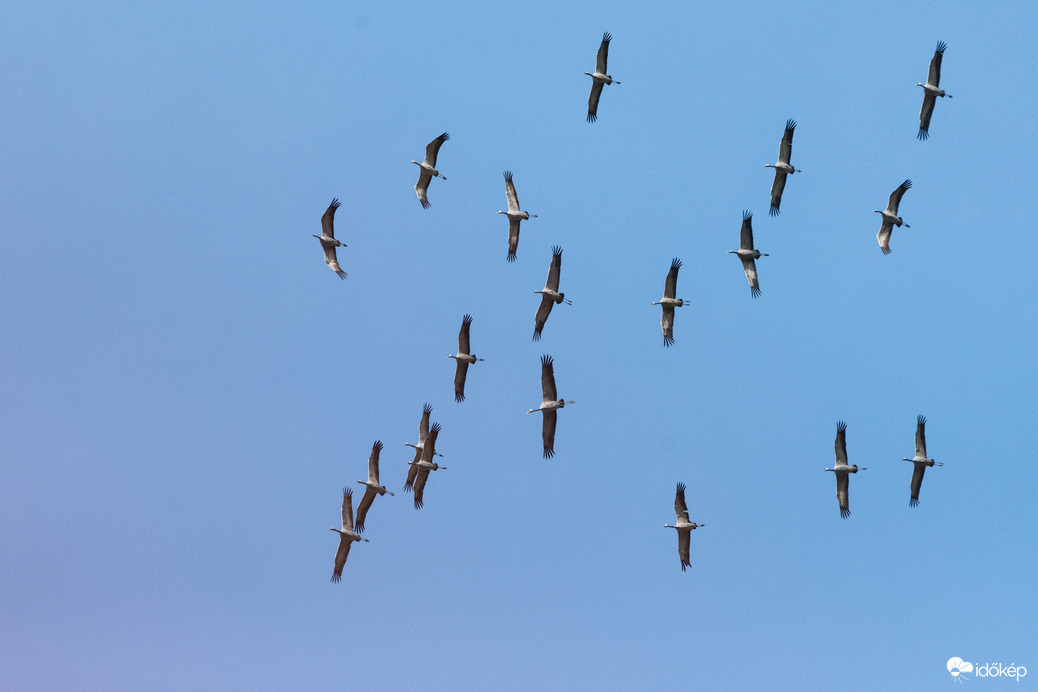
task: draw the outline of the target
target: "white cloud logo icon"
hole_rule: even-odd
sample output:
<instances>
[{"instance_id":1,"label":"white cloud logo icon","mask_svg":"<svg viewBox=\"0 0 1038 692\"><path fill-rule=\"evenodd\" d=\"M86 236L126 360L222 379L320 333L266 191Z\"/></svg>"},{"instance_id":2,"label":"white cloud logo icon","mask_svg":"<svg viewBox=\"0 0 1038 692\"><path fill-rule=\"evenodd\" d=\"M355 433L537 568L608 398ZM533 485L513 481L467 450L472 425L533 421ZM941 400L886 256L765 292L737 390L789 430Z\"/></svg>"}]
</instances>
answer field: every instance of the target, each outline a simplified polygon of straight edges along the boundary
<instances>
[{"instance_id":1,"label":"white cloud logo icon","mask_svg":"<svg viewBox=\"0 0 1038 692\"><path fill-rule=\"evenodd\" d=\"M951 675L956 678L963 673L969 673L973 672L973 664L958 657L952 657L947 662L946 666Z\"/></svg>"}]
</instances>

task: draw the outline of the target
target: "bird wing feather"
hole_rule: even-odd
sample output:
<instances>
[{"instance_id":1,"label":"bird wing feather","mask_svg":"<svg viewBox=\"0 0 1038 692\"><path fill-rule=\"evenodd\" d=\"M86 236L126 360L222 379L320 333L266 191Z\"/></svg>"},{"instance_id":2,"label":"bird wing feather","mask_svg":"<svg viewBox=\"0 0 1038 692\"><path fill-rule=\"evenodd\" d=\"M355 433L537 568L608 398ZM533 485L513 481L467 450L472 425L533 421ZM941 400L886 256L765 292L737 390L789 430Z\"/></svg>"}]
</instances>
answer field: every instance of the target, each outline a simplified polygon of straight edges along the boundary
<instances>
[{"instance_id":1,"label":"bird wing feather","mask_svg":"<svg viewBox=\"0 0 1038 692\"><path fill-rule=\"evenodd\" d=\"M336 553L333 574L331 578L332 582L339 582L353 542L340 534L340 542Z\"/></svg>"},{"instance_id":2,"label":"bird wing feather","mask_svg":"<svg viewBox=\"0 0 1038 692\"><path fill-rule=\"evenodd\" d=\"M876 236L879 244L884 254L891 254L890 244L889 246L893 225L889 223L884 222Z\"/></svg>"},{"instance_id":3,"label":"bird wing feather","mask_svg":"<svg viewBox=\"0 0 1038 692\"><path fill-rule=\"evenodd\" d=\"M420 422L419 430L420 432L420 443L424 442L429 433L429 422L432 409L431 405L426 402L423 406L423 413Z\"/></svg>"},{"instance_id":4,"label":"bird wing feather","mask_svg":"<svg viewBox=\"0 0 1038 692\"><path fill-rule=\"evenodd\" d=\"M604 83L597 81L593 81L588 102L588 107L587 122L595 122L597 119L597 110Z\"/></svg>"},{"instance_id":5,"label":"bird wing feather","mask_svg":"<svg viewBox=\"0 0 1038 692\"><path fill-rule=\"evenodd\" d=\"M511 212L519 212L520 208L517 197L517 195L513 181L512 173L509 171L505 171L504 175L506 187L506 193L508 209Z\"/></svg>"},{"instance_id":6,"label":"bird wing feather","mask_svg":"<svg viewBox=\"0 0 1038 692\"><path fill-rule=\"evenodd\" d=\"M554 300L547 295L542 294L541 301L535 316L535 325L534 340L539 340L542 331L554 304Z\"/></svg>"},{"instance_id":7,"label":"bird wing feather","mask_svg":"<svg viewBox=\"0 0 1038 692\"><path fill-rule=\"evenodd\" d=\"M419 179L414 188L423 208L428 208L431 206L427 196L428 187L431 180L431 175L423 167L420 171Z\"/></svg>"},{"instance_id":8,"label":"bird wing feather","mask_svg":"<svg viewBox=\"0 0 1038 692\"><path fill-rule=\"evenodd\" d=\"M921 415L917 419L917 429L915 439L915 457L927 458L925 432L926 418Z\"/></svg>"},{"instance_id":9,"label":"bird wing feather","mask_svg":"<svg viewBox=\"0 0 1038 692\"><path fill-rule=\"evenodd\" d=\"M454 380L455 394L455 402L461 402L465 400L465 395L464 391L469 363L460 359L456 359L456 372Z\"/></svg>"},{"instance_id":10,"label":"bird wing feather","mask_svg":"<svg viewBox=\"0 0 1038 692\"><path fill-rule=\"evenodd\" d=\"M752 224L752 214L749 212L744 212L740 235L740 249L752 251L754 247Z\"/></svg>"},{"instance_id":11,"label":"bird wing feather","mask_svg":"<svg viewBox=\"0 0 1038 692\"><path fill-rule=\"evenodd\" d=\"M352 532L353 528L352 489L348 487L343 490L342 517L342 530Z\"/></svg>"},{"instance_id":12,"label":"bird wing feather","mask_svg":"<svg viewBox=\"0 0 1038 692\"><path fill-rule=\"evenodd\" d=\"M678 276L678 272L682 264L681 260L677 258L674 258L665 283L664 297L672 299L676 297L676 284Z\"/></svg>"},{"instance_id":13,"label":"bird wing feather","mask_svg":"<svg viewBox=\"0 0 1038 692\"><path fill-rule=\"evenodd\" d=\"M336 248L334 247L324 246L325 263L341 278L344 279L347 277L347 273L342 269L337 260Z\"/></svg>"},{"instance_id":14,"label":"bird wing feather","mask_svg":"<svg viewBox=\"0 0 1038 692\"><path fill-rule=\"evenodd\" d=\"M845 473L838 473L836 478L837 490L836 492L841 512L841 517L845 518L850 515L848 494L849 484L849 474Z\"/></svg>"},{"instance_id":15,"label":"bird wing feather","mask_svg":"<svg viewBox=\"0 0 1038 692\"><path fill-rule=\"evenodd\" d=\"M543 453L544 458L550 458L554 456L554 448L555 434L557 422L557 410L546 410L542 412L543 414L542 429Z\"/></svg>"},{"instance_id":16,"label":"bird wing feather","mask_svg":"<svg viewBox=\"0 0 1038 692\"><path fill-rule=\"evenodd\" d=\"M910 506L917 506L919 499L919 494L926 467L925 464L919 463L915 463L911 484Z\"/></svg>"},{"instance_id":17,"label":"bird wing feather","mask_svg":"<svg viewBox=\"0 0 1038 692\"><path fill-rule=\"evenodd\" d=\"M516 260L517 249L519 240L520 226L521 219L509 217L509 227L508 248L507 261L512 262Z\"/></svg>"},{"instance_id":18,"label":"bird wing feather","mask_svg":"<svg viewBox=\"0 0 1038 692\"><path fill-rule=\"evenodd\" d=\"M781 200L786 182L787 172L781 169L776 168L773 183L771 190L771 207L768 215L775 216L779 214Z\"/></svg>"},{"instance_id":19,"label":"bird wing feather","mask_svg":"<svg viewBox=\"0 0 1038 692\"><path fill-rule=\"evenodd\" d=\"M337 196L331 202L321 219L321 234L326 238L335 238L335 211L340 205Z\"/></svg>"},{"instance_id":20,"label":"bird wing feather","mask_svg":"<svg viewBox=\"0 0 1038 692\"><path fill-rule=\"evenodd\" d=\"M607 67L609 44L611 40L611 34L605 32L597 54L596 71L602 74L607 74Z\"/></svg>"},{"instance_id":21,"label":"bird wing feather","mask_svg":"<svg viewBox=\"0 0 1038 692\"><path fill-rule=\"evenodd\" d=\"M760 293L758 277L755 265L755 260L751 257L746 258L741 258L745 274L750 286L753 297L757 297Z\"/></svg>"},{"instance_id":22,"label":"bird wing feather","mask_svg":"<svg viewBox=\"0 0 1038 692\"><path fill-rule=\"evenodd\" d=\"M779 162L789 165L791 157L791 150L794 131L796 126L796 122L792 120L787 120L786 126L783 137L780 144Z\"/></svg>"},{"instance_id":23,"label":"bird wing feather","mask_svg":"<svg viewBox=\"0 0 1038 692\"><path fill-rule=\"evenodd\" d=\"M332 202L322 216L321 222L322 224L322 235L329 238L334 238L334 218L335 212L341 205L337 198L333 198Z\"/></svg>"},{"instance_id":24,"label":"bird wing feather","mask_svg":"<svg viewBox=\"0 0 1038 692\"><path fill-rule=\"evenodd\" d=\"M675 310L673 306L664 305L662 308L662 315L660 324L663 332L664 340L664 345L668 347L674 343L673 330Z\"/></svg>"},{"instance_id":25,"label":"bird wing feather","mask_svg":"<svg viewBox=\"0 0 1038 692\"><path fill-rule=\"evenodd\" d=\"M463 317L463 322L459 332L458 341L460 354L470 354L470 328L472 321L472 317L466 313Z\"/></svg>"},{"instance_id":26,"label":"bird wing feather","mask_svg":"<svg viewBox=\"0 0 1038 692\"><path fill-rule=\"evenodd\" d=\"M438 153L438 152L443 143L450 138L448 133L445 132L433 140L427 145L424 163L435 169Z\"/></svg>"},{"instance_id":27,"label":"bird wing feather","mask_svg":"<svg viewBox=\"0 0 1038 692\"><path fill-rule=\"evenodd\" d=\"M541 377L542 389L542 402L553 402L558 400L557 397L556 385L553 366L553 359L546 355L542 357L542 373Z\"/></svg>"},{"instance_id":28,"label":"bird wing feather","mask_svg":"<svg viewBox=\"0 0 1038 692\"><path fill-rule=\"evenodd\" d=\"M377 493L374 489L368 486L358 505L356 516L356 533L363 533L366 515Z\"/></svg>"},{"instance_id":29,"label":"bird wing feather","mask_svg":"<svg viewBox=\"0 0 1038 692\"><path fill-rule=\"evenodd\" d=\"M686 487L684 483L679 482L677 485L674 506L677 524L686 523L690 521L685 498L685 491Z\"/></svg>"},{"instance_id":30,"label":"bird wing feather","mask_svg":"<svg viewBox=\"0 0 1038 692\"><path fill-rule=\"evenodd\" d=\"M835 441L835 462L837 466L846 466L848 462L846 443L846 424L841 421L838 423Z\"/></svg>"},{"instance_id":31,"label":"bird wing feather","mask_svg":"<svg viewBox=\"0 0 1038 692\"><path fill-rule=\"evenodd\" d=\"M369 455L368 466L368 482L380 485L379 478L379 461L380 453L383 448L383 444L380 440L376 440Z\"/></svg>"},{"instance_id":32,"label":"bird wing feather","mask_svg":"<svg viewBox=\"0 0 1038 692\"><path fill-rule=\"evenodd\" d=\"M431 427L429 435L424 444L422 454L422 460L431 463L436 455L435 446L441 427L438 423L434 423Z\"/></svg>"},{"instance_id":33,"label":"bird wing feather","mask_svg":"<svg viewBox=\"0 0 1038 692\"><path fill-rule=\"evenodd\" d=\"M552 247L553 255L548 274L545 287L546 288L557 292L560 284L561 261L562 249L558 246Z\"/></svg>"},{"instance_id":34,"label":"bird wing feather","mask_svg":"<svg viewBox=\"0 0 1038 692\"><path fill-rule=\"evenodd\" d=\"M928 92L924 92L924 96L920 112L920 123L919 132L916 138L924 140L928 138L928 130L936 101L936 96Z\"/></svg>"},{"instance_id":35,"label":"bird wing feather","mask_svg":"<svg viewBox=\"0 0 1038 692\"><path fill-rule=\"evenodd\" d=\"M940 81L941 66L946 45L942 40L938 44L932 59L930 63L928 77L928 84L938 88Z\"/></svg>"},{"instance_id":36,"label":"bird wing feather","mask_svg":"<svg viewBox=\"0 0 1038 692\"><path fill-rule=\"evenodd\" d=\"M912 187L912 182L910 179L906 179L902 184L891 193L888 201L887 212L897 215L900 202L907 190Z\"/></svg>"},{"instance_id":37,"label":"bird wing feather","mask_svg":"<svg viewBox=\"0 0 1038 692\"><path fill-rule=\"evenodd\" d=\"M682 571L684 571L691 566L690 559L690 544L691 530L684 531L678 531L678 551L682 567Z\"/></svg>"},{"instance_id":38,"label":"bird wing feather","mask_svg":"<svg viewBox=\"0 0 1038 692\"><path fill-rule=\"evenodd\" d=\"M424 505L424 489L430 473L428 469L419 468L416 478L413 485L414 499L413 497L415 509L421 509Z\"/></svg>"},{"instance_id":39,"label":"bird wing feather","mask_svg":"<svg viewBox=\"0 0 1038 692\"><path fill-rule=\"evenodd\" d=\"M417 464L421 461L423 454L423 449L419 448L415 450L414 458L408 468L408 472L404 488L405 491L411 491L414 484L420 468Z\"/></svg>"}]
</instances>

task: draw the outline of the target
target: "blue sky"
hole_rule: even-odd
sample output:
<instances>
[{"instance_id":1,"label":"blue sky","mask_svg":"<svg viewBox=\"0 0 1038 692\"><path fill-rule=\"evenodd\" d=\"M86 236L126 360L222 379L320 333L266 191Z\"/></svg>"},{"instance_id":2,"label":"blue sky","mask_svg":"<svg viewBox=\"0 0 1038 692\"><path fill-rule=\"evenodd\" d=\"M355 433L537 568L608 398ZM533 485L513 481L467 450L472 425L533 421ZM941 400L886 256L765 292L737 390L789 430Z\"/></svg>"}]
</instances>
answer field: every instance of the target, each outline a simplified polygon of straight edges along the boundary
<instances>
[{"instance_id":1,"label":"blue sky","mask_svg":"<svg viewBox=\"0 0 1038 692\"><path fill-rule=\"evenodd\" d=\"M1029 264L1035 245L1034 4L894 3L587 4L221 4L9 2L0 25L0 325L0 651L0 687L15 689L645 689L941 689L953 684L944 666L948 658L1038 667L1033 452L1036 294ZM363 477L373 440L383 440L382 481L398 494L376 500L339 585L330 583L342 487ZM421 512L401 490L423 402L431 403L446 467L430 480ZM554 459L541 458L539 378L541 354L552 354L560 396L577 401L560 412ZM840 520L831 473L836 421L847 420L849 462L870 467L850 480L851 518ZM563 246L562 289L574 304L555 307L539 343L530 339L553 244ZM947 41L939 100L926 142L916 141L921 88L937 40ZM692 536L692 569L680 571L671 509L675 482L686 482L691 518L707 525ZM799 122L780 217L767 216L773 164L786 118ZM753 301L734 250L744 208L753 211L762 297ZM664 349L656 306L672 256L682 258L674 347ZM946 465L927 471L918 508L908 506L916 414L927 414L929 454ZM604 30L613 33L609 70L622 84L605 87L595 125L584 122L596 50ZM503 171L512 170L522 206L540 217L523 223L517 262L508 264ZM463 313L474 316L467 401L453 402L453 354ZM912 178L888 257L877 247L878 209L901 180ZM346 282L327 269L314 234L333 196ZM450 131L424 211L412 190L426 142Z\"/></svg>"}]
</instances>

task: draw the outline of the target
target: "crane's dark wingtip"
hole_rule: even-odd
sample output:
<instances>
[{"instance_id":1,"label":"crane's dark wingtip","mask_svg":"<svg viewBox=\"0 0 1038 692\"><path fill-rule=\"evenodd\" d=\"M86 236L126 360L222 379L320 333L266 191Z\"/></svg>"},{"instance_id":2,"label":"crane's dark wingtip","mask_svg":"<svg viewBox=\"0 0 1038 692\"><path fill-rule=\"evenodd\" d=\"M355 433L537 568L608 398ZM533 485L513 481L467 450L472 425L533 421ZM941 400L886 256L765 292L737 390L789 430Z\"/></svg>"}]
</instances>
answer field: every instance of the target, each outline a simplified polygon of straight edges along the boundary
<instances>
[{"instance_id":1,"label":"crane's dark wingtip","mask_svg":"<svg viewBox=\"0 0 1038 692\"><path fill-rule=\"evenodd\" d=\"M780 212L779 207L775 205L771 205L769 212L770 217L771 216L776 216L780 214Z\"/></svg>"},{"instance_id":2,"label":"crane's dark wingtip","mask_svg":"<svg viewBox=\"0 0 1038 692\"><path fill-rule=\"evenodd\" d=\"M543 455L545 459L551 458L553 457L555 453L553 449L554 448L544 448Z\"/></svg>"},{"instance_id":3,"label":"crane's dark wingtip","mask_svg":"<svg viewBox=\"0 0 1038 692\"><path fill-rule=\"evenodd\" d=\"M914 507L918 506L919 502L920 501L916 498L911 498L910 501L910 507Z\"/></svg>"},{"instance_id":4,"label":"crane's dark wingtip","mask_svg":"<svg viewBox=\"0 0 1038 692\"><path fill-rule=\"evenodd\" d=\"M851 513L849 509L841 509L841 518L845 519L849 517Z\"/></svg>"},{"instance_id":5,"label":"crane's dark wingtip","mask_svg":"<svg viewBox=\"0 0 1038 692\"><path fill-rule=\"evenodd\" d=\"M917 424L921 425L925 425L927 421L926 415L920 414L917 417Z\"/></svg>"},{"instance_id":6,"label":"crane's dark wingtip","mask_svg":"<svg viewBox=\"0 0 1038 692\"><path fill-rule=\"evenodd\" d=\"M678 482L677 485L677 489L676 487L677 492L684 492L686 488L686 485L682 482Z\"/></svg>"},{"instance_id":7,"label":"crane's dark wingtip","mask_svg":"<svg viewBox=\"0 0 1038 692\"><path fill-rule=\"evenodd\" d=\"M678 258L673 258L672 261L671 269L680 269L682 265L682 261Z\"/></svg>"},{"instance_id":8,"label":"crane's dark wingtip","mask_svg":"<svg viewBox=\"0 0 1038 692\"><path fill-rule=\"evenodd\" d=\"M906 190L912 187L913 185L912 180L910 179L906 179L902 184L902 185Z\"/></svg>"},{"instance_id":9,"label":"crane's dark wingtip","mask_svg":"<svg viewBox=\"0 0 1038 692\"><path fill-rule=\"evenodd\" d=\"M604 32L602 40L604 43L608 43L612 38L611 34L607 31L605 32Z\"/></svg>"},{"instance_id":10,"label":"crane's dark wingtip","mask_svg":"<svg viewBox=\"0 0 1038 692\"><path fill-rule=\"evenodd\" d=\"M535 330L532 340L536 341L540 341L541 339L541 332Z\"/></svg>"},{"instance_id":11,"label":"crane's dark wingtip","mask_svg":"<svg viewBox=\"0 0 1038 692\"><path fill-rule=\"evenodd\" d=\"M587 118L587 122L590 123L594 123L597 119L597 115L592 113L588 113Z\"/></svg>"},{"instance_id":12,"label":"crane's dark wingtip","mask_svg":"<svg viewBox=\"0 0 1038 692\"><path fill-rule=\"evenodd\" d=\"M542 366L551 366L553 363L553 359L550 355L544 354L546 355L542 355L541 362Z\"/></svg>"},{"instance_id":13,"label":"crane's dark wingtip","mask_svg":"<svg viewBox=\"0 0 1038 692\"><path fill-rule=\"evenodd\" d=\"M795 120L793 119L788 119L786 123L785 129L788 130L792 130L796 128L797 124Z\"/></svg>"},{"instance_id":14,"label":"crane's dark wingtip","mask_svg":"<svg viewBox=\"0 0 1038 692\"><path fill-rule=\"evenodd\" d=\"M946 50L947 46L944 41L939 40L937 44L935 52L941 54Z\"/></svg>"},{"instance_id":15,"label":"crane's dark wingtip","mask_svg":"<svg viewBox=\"0 0 1038 692\"><path fill-rule=\"evenodd\" d=\"M445 132L440 135L440 139L441 137L443 141L446 141L450 139L450 136L448 132Z\"/></svg>"},{"instance_id":16,"label":"crane's dark wingtip","mask_svg":"<svg viewBox=\"0 0 1038 692\"><path fill-rule=\"evenodd\" d=\"M690 567L690 563L686 563L682 562L681 567L681 568L683 572L686 571L686 565Z\"/></svg>"},{"instance_id":17,"label":"crane's dark wingtip","mask_svg":"<svg viewBox=\"0 0 1038 692\"><path fill-rule=\"evenodd\" d=\"M668 337L664 336L664 347L668 347L675 343L675 341L672 337Z\"/></svg>"},{"instance_id":18,"label":"crane's dark wingtip","mask_svg":"<svg viewBox=\"0 0 1038 692\"><path fill-rule=\"evenodd\" d=\"M428 202L423 200L419 200L423 208L426 209L430 208L431 204L431 203Z\"/></svg>"},{"instance_id":19,"label":"crane's dark wingtip","mask_svg":"<svg viewBox=\"0 0 1038 692\"><path fill-rule=\"evenodd\" d=\"M471 324L473 320L472 316L467 313L463 315L463 326L466 324Z\"/></svg>"},{"instance_id":20,"label":"crane's dark wingtip","mask_svg":"<svg viewBox=\"0 0 1038 692\"><path fill-rule=\"evenodd\" d=\"M414 507L416 510L420 510L424 506L424 502L420 500L416 499L415 499L414 503Z\"/></svg>"},{"instance_id":21,"label":"crane's dark wingtip","mask_svg":"<svg viewBox=\"0 0 1038 692\"><path fill-rule=\"evenodd\" d=\"M508 181L512 181L513 177L512 172L507 170L503 173L505 179Z\"/></svg>"},{"instance_id":22,"label":"crane's dark wingtip","mask_svg":"<svg viewBox=\"0 0 1038 692\"><path fill-rule=\"evenodd\" d=\"M423 413L431 413L432 409L431 405L427 403L423 403Z\"/></svg>"},{"instance_id":23,"label":"crane's dark wingtip","mask_svg":"<svg viewBox=\"0 0 1038 692\"><path fill-rule=\"evenodd\" d=\"M747 221L751 219L753 215L752 211L744 210L743 209L742 215L742 219L743 221Z\"/></svg>"},{"instance_id":24,"label":"crane's dark wingtip","mask_svg":"<svg viewBox=\"0 0 1038 692\"><path fill-rule=\"evenodd\" d=\"M340 582L341 578L341 574L337 574L333 573L331 580L334 584Z\"/></svg>"},{"instance_id":25,"label":"crane's dark wingtip","mask_svg":"<svg viewBox=\"0 0 1038 692\"><path fill-rule=\"evenodd\" d=\"M507 257L506 258L508 262L515 262L517 257L515 253L508 253Z\"/></svg>"},{"instance_id":26,"label":"crane's dark wingtip","mask_svg":"<svg viewBox=\"0 0 1038 692\"><path fill-rule=\"evenodd\" d=\"M919 129L917 136L917 140L924 141L928 139L929 135L927 130Z\"/></svg>"},{"instance_id":27,"label":"crane's dark wingtip","mask_svg":"<svg viewBox=\"0 0 1038 692\"><path fill-rule=\"evenodd\" d=\"M357 523L355 527L356 534L360 534L364 532L364 527L363 523Z\"/></svg>"},{"instance_id":28,"label":"crane's dark wingtip","mask_svg":"<svg viewBox=\"0 0 1038 692\"><path fill-rule=\"evenodd\" d=\"M561 255L563 251L560 245L553 245L552 248L553 256Z\"/></svg>"},{"instance_id":29,"label":"crane's dark wingtip","mask_svg":"<svg viewBox=\"0 0 1038 692\"><path fill-rule=\"evenodd\" d=\"M455 399L456 402L462 402L466 399L465 398L464 394L456 392Z\"/></svg>"},{"instance_id":30,"label":"crane's dark wingtip","mask_svg":"<svg viewBox=\"0 0 1038 692\"><path fill-rule=\"evenodd\" d=\"M840 432L846 431L847 427L847 426L846 422L842 421L838 421L837 426L837 431Z\"/></svg>"},{"instance_id":31,"label":"crane's dark wingtip","mask_svg":"<svg viewBox=\"0 0 1038 692\"><path fill-rule=\"evenodd\" d=\"M887 247L881 247L881 249L884 255L888 255L891 254L892 250Z\"/></svg>"},{"instance_id":32,"label":"crane's dark wingtip","mask_svg":"<svg viewBox=\"0 0 1038 692\"><path fill-rule=\"evenodd\" d=\"M761 290L758 288L752 288L751 286L751 292L752 296L754 299L758 298L761 294Z\"/></svg>"},{"instance_id":33,"label":"crane's dark wingtip","mask_svg":"<svg viewBox=\"0 0 1038 692\"><path fill-rule=\"evenodd\" d=\"M332 209L336 209L341 206L341 204L338 199L339 198L333 198L333 199L329 206Z\"/></svg>"}]
</instances>

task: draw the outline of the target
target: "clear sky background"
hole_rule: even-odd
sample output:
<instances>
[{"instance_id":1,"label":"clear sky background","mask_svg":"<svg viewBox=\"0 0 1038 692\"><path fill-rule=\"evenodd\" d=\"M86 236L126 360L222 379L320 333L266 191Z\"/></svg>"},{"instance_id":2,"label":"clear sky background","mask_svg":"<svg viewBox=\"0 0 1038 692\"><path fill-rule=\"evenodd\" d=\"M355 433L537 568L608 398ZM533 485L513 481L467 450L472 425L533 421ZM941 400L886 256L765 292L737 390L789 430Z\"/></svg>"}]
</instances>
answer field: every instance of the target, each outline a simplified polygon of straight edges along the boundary
<instances>
[{"instance_id":1,"label":"clear sky background","mask_svg":"<svg viewBox=\"0 0 1038 692\"><path fill-rule=\"evenodd\" d=\"M9 3L0 12L0 687L7 689L947 689L949 658L1029 666L1022 688L1038 679L1035 472L1036 293L1031 266L1036 245L1035 3L740 3L306 3ZM330 583L343 486L363 478L374 440L383 440L382 479L397 495L377 498L339 584ZM430 478L421 512L402 488L423 402L431 404L447 469ZM541 454L539 359L552 354L560 396L577 401L560 412L554 460ZM539 343L530 338L553 243L563 246L562 289L574 304L555 307ZM831 467L836 421L847 420L849 462L870 467L850 479L851 518L840 519ZM922 89L937 40L949 45L929 141L916 141ZM767 216L773 164L787 117L798 121L781 217ZM927 470L918 508L908 507L915 416L928 415L928 453L946 466ZM736 257L742 209L753 210L762 296L754 301ZM503 170L513 171L522 207L540 217L523 223L517 262L508 264ZM664 349L657 301L672 257L682 258L674 346ZM684 481L693 521L692 569L680 571L672 509L675 482ZM474 315L467 401L453 402L455 340L463 313ZM326 268L314 232L334 196L345 282ZM596 52L604 30L615 36L597 123L584 122ZM412 190L427 141L449 130L425 211ZM911 177L889 257L874 239L888 195Z\"/></svg>"}]
</instances>

